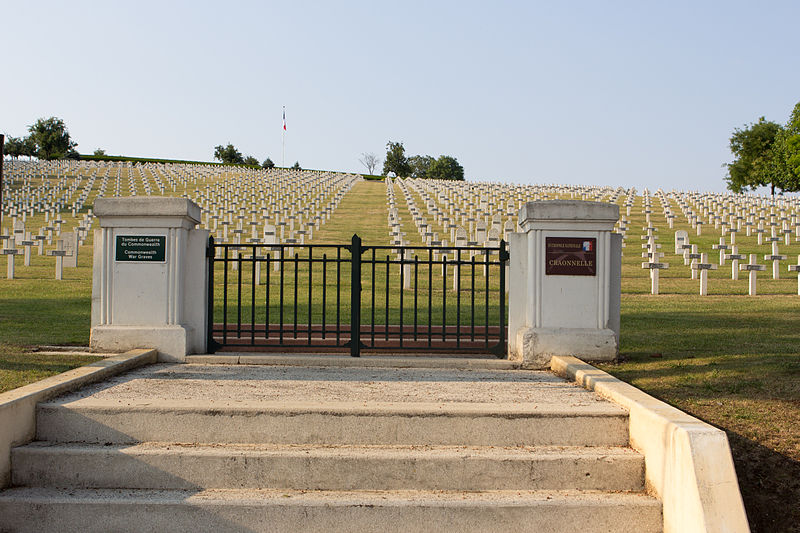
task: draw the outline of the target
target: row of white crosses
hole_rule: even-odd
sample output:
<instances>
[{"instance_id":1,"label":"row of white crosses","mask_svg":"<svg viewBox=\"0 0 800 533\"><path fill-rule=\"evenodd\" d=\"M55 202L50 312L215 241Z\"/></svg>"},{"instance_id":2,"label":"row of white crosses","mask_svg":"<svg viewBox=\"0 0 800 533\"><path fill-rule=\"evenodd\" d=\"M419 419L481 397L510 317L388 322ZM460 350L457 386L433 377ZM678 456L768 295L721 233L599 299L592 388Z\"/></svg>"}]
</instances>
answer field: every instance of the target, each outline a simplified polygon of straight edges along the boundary
<instances>
[{"instance_id":1,"label":"row of white crosses","mask_svg":"<svg viewBox=\"0 0 800 533\"><path fill-rule=\"evenodd\" d=\"M434 261L441 261L443 279L447 279L448 264L453 266L453 291L457 290L460 285L461 270L458 265L459 256L462 260L467 259L457 252L453 251L454 258L448 262L447 239L438 240L438 233L434 231L417 207L410 187L407 181L398 178L396 182L403 194L410 214L418 230L421 240L429 246L436 247L442 250L441 257L439 251L431 250ZM427 202L428 213L432 218L438 217L440 222L452 231L453 244L456 248L485 246L494 247L499 246L500 240L500 233L494 226L487 231L480 220L477 225L479 238L483 238L481 242L468 240L467 229L457 224L453 230L448 223L448 218L441 213L432 202ZM388 202L390 206L389 221L393 237L399 232L400 220L394 199L394 194L387 188ZM411 254L406 250L405 256L400 258L404 263L408 262L404 267L410 275ZM484 262L480 270L484 276L488 276L488 268ZM392 240L396 244L407 245L406 240ZM472 257L479 251L471 250L468 257ZM409 288L408 280L410 276L406 275L406 288ZM422 199L426 196L423 190Z\"/></svg>"},{"instance_id":2,"label":"row of white crosses","mask_svg":"<svg viewBox=\"0 0 800 533\"><path fill-rule=\"evenodd\" d=\"M451 239L455 240L455 232L458 227L464 227L468 234L468 240L482 245L488 241L490 229L494 227L499 233L504 231L503 216L508 216L508 206L485 194L480 194L470 198L461 191L452 189L436 183L414 180L409 180L409 185L422 199L431 215L450 232Z\"/></svg>"},{"instance_id":3,"label":"row of white crosses","mask_svg":"<svg viewBox=\"0 0 800 533\"><path fill-rule=\"evenodd\" d=\"M672 193L668 196L659 189L654 196L660 203L668 225L672 227L676 216L671 207L670 197L677 199L679 207L689 222L702 234L702 223L712 224L723 233L718 245L712 246L720 255L720 266L725 265L726 259L732 261L732 278L738 279L739 261L748 259L739 254L736 245L736 235L743 226L749 235L751 231L756 234L760 242L766 242L772 245L772 253L764 256L765 261L773 261L773 279L779 279L780 261L787 259L778 252L777 245L782 241L789 245L791 234L800 235L800 218L797 214L797 199L785 200L768 204L763 199L741 196L726 196L721 200L714 196L691 193ZM688 238L679 231L676 235L676 253L684 253L684 261L692 270L692 279L701 279L701 293L705 294L707 287L707 271L716 268L695 246L688 244ZM646 244L648 250L642 255L648 257L648 261L642 264L643 268L651 269L652 292L657 293L657 270L669 267L659 261L660 255L651 255L650 247ZM650 216L655 213L646 189L642 195L642 203L647 223L642 239L651 241L648 228L652 227ZM622 216L617 229L624 237L628 224L626 217L634 203L634 191L630 190L623 206L628 209ZM765 268L755 266L755 260L740 268L754 273ZM737 203L756 207L749 211L736 207ZM765 224L769 224L771 236L766 236ZM755 294L755 286L751 284L751 294ZM730 238L730 244L725 244L726 236Z\"/></svg>"},{"instance_id":4,"label":"row of white crosses","mask_svg":"<svg viewBox=\"0 0 800 533\"><path fill-rule=\"evenodd\" d=\"M357 180L359 176L309 171L261 170L234 175L194 192L193 198L202 208L203 224L222 241L237 244L287 244L300 246L313 239L313 233L329 220L338 205ZM275 250L269 247L257 248L257 254L265 255ZM256 261L256 279L261 283L261 265ZM290 254L300 249L291 247L283 250ZM274 262L275 271L280 268L279 262ZM238 262L232 264L234 270L238 269Z\"/></svg>"},{"instance_id":5,"label":"row of white crosses","mask_svg":"<svg viewBox=\"0 0 800 533\"><path fill-rule=\"evenodd\" d=\"M134 195L140 190L147 194L165 194L169 189L172 193L183 186L184 193L190 186L219 178L227 172L226 167L211 165L142 164L128 163L57 161L53 162L37 161L10 161L6 164L3 212L8 215L10 209L21 210L29 216L48 211L71 211L74 216L83 209L91 197ZM123 179L128 187L120 186ZM112 182L113 190L108 190Z\"/></svg>"},{"instance_id":6,"label":"row of white crosses","mask_svg":"<svg viewBox=\"0 0 800 533\"><path fill-rule=\"evenodd\" d=\"M655 216L658 208L652 201L658 201L668 227L673 228L678 215L673 209L672 199L677 199L680 210L698 234L702 235L703 227L718 229L722 234L719 244L712 247L720 255L719 266L724 266L729 259L736 279L739 271L757 272L765 269L751 261L745 265L738 264L749 259L740 255L736 243L737 232L744 231L749 235L754 235L763 243L770 243L773 253L764 255L764 260L773 262L773 278L779 279L780 262L787 258L776 249L779 242L790 243L791 234L800 235L800 219L797 199L786 199L775 202L739 195L699 195L695 193L672 193L668 195L659 189L652 197L646 189L642 195L647 227L653 227L651 216ZM717 270L718 264L709 261L708 255L690 247L687 239L686 262L692 273L692 279L700 280L700 294L707 294L708 270ZM651 271L651 291L657 292L658 270L669 267L661 260L662 254L656 250L651 251L649 235L644 235L646 251L642 254L648 259L641 265ZM629 223L627 219L636 200L635 189L630 189L623 205L626 209L618 224L617 230L625 238ZM604 199L582 194L581 199L598 199L615 202L626 193L618 189L610 193ZM544 199L554 190L537 189L536 197L527 199ZM428 189L434 188L440 182L426 182ZM438 186L457 188L459 184L446 183ZM745 208L749 205L757 206L754 212L748 213ZM738 200L743 200L738 210L734 208ZM755 286L749 291L755 294ZM792 265L791 271L796 271L796 267ZM436 200L438 195L430 195ZM720 206L725 206L725 210L720 210ZM571 197L577 196L573 191Z\"/></svg>"},{"instance_id":7,"label":"row of white crosses","mask_svg":"<svg viewBox=\"0 0 800 533\"><path fill-rule=\"evenodd\" d=\"M417 206L412 194L411 190L408 186L406 180L398 179L397 182L402 192L411 218L416 227L422 241L425 245L435 247L443 247L447 246L447 240L440 238L439 233L434 231L432 226ZM437 213L431 209L430 203L425 208L429 216L436 217ZM434 257L439 256L436 253Z\"/></svg>"},{"instance_id":8,"label":"row of white crosses","mask_svg":"<svg viewBox=\"0 0 800 533\"><path fill-rule=\"evenodd\" d=\"M358 178L354 175L319 175L309 171L282 177L282 171L259 171L258 175L241 177L206 186L204 190L196 190L193 199L203 208L203 224L221 240L228 241L232 238L236 244L244 242L260 242L260 227L269 236L275 233L278 227L281 242L302 243L313 238L313 231L327 221L340 200Z\"/></svg>"},{"instance_id":9,"label":"row of white crosses","mask_svg":"<svg viewBox=\"0 0 800 533\"><path fill-rule=\"evenodd\" d=\"M157 194L184 189L183 196L188 197L187 190L199 184L241 180L243 175L255 175L257 171L211 165L181 165L80 162L9 161L6 166L3 209L13 228L13 240L4 239L2 248L12 264L15 256L25 252L30 246L22 248L14 246L24 238L24 242L38 241L40 256L43 252L44 242L50 247L56 239L56 250L47 250L46 255L56 256L56 278L60 279L63 266L76 266L79 246L88 238L94 218L90 209L82 215L74 232L61 233L66 221L61 218L62 211L71 211L74 217L80 217L78 213L91 198L107 195L136 194L137 190ZM23 227L27 219L38 213L44 213L45 223L39 228L38 235L27 235ZM286 177L281 188L285 191L296 191L296 174L291 171L281 171ZM277 239L274 226L265 223L263 238L268 244ZM319 182L325 179L311 171L304 171L305 178ZM318 227L319 221L312 220L303 230L310 237L314 227ZM307 205L296 206L298 213L307 213L314 201L309 201ZM339 180L352 184L356 179L355 174L344 178L337 174ZM329 209L321 218L328 219L331 213ZM307 193L320 191L307 188ZM260 234L251 236L261 241ZM120 187L121 181L128 187Z\"/></svg>"},{"instance_id":10,"label":"row of white crosses","mask_svg":"<svg viewBox=\"0 0 800 533\"><path fill-rule=\"evenodd\" d=\"M700 279L700 295L707 295L707 270L717 270L717 265L709 262L707 253L699 253L697 245L689 244L686 231L680 230L675 233L675 254L683 254L685 264L689 264L692 271L692 279ZM753 296L757 294L757 272L766 270L766 266L757 263L757 254L750 254L748 263L740 265L739 261L746 261L749 257L738 253L738 248L735 244L730 247L730 253L724 253L729 248L724 245L724 237L719 245L713 245L720 253L720 265L724 265L726 260L731 261L731 280L739 280L739 271L747 271L749 275L749 295Z\"/></svg>"},{"instance_id":11,"label":"row of white crosses","mask_svg":"<svg viewBox=\"0 0 800 533\"><path fill-rule=\"evenodd\" d=\"M16 265L16 255L23 255L23 265L28 268L31 264L31 254L32 248L37 247L39 256L45 255L44 244L46 237L42 235L31 236L30 232L26 232L24 237L20 239L6 233L0 235L0 240L3 244L0 248L0 254L7 257L7 279L11 280L15 279ZM63 266L77 267L78 247L77 234L73 233L64 235L68 239L58 239L56 249L47 251L46 255L55 257L55 280L63 280Z\"/></svg>"},{"instance_id":12,"label":"row of white crosses","mask_svg":"<svg viewBox=\"0 0 800 533\"><path fill-rule=\"evenodd\" d=\"M55 279L63 279L63 267L77 267L78 251L89 235L94 217L90 209L84 213L73 231L61 234L66 221L61 218L61 211L71 211L73 218L78 218L78 214L93 191L98 165L93 163L66 161L9 161L6 167L7 171L4 176L5 198L3 209L6 219L11 221L12 239L4 238L1 252L8 257L7 277L13 278L15 270L15 256L23 254L25 267L30 265L31 248L37 246L39 255L55 256ZM40 226L36 235L34 228L26 228L29 217L44 213L44 225ZM45 252L44 245L51 246L56 239L56 248ZM83 177L91 172L86 184L81 186ZM102 191L96 191L96 195L101 195ZM6 227L4 234L8 235Z\"/></svg>"}]
</instances>

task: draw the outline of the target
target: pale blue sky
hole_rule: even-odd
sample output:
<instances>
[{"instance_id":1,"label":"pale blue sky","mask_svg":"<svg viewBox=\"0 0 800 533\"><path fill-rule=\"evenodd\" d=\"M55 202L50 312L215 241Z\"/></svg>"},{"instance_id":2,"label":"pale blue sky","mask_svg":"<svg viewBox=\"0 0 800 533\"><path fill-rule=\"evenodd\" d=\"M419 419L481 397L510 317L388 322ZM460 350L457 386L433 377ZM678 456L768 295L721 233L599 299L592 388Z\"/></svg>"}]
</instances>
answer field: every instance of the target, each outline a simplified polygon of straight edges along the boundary
<instances>
[{"instance_id":1,"label":"pale blue sky","mask_svg":"<svg viewBox=\"0 0 800 533\"><path fill-rule=\"evenodd\" d=\"M281 164L281 106L287 113L286 164L298 161L304 167L363 172L358 160L364 151L384 155L386 141L403 141L408 154L453 155L463 164L468 179L536 183L576 183L721 191L731 130L761 116L784 123L800 97L800 52L797 23L800 18L800 2L390 2L164 2L1 2L0 21L3 49L0 83L0 131L19 137L38 117L63 117L82 154L101 147L111 154L210 160L215 145L229 142L261 160L268 156Z\"/></svg>"}]
</instances>

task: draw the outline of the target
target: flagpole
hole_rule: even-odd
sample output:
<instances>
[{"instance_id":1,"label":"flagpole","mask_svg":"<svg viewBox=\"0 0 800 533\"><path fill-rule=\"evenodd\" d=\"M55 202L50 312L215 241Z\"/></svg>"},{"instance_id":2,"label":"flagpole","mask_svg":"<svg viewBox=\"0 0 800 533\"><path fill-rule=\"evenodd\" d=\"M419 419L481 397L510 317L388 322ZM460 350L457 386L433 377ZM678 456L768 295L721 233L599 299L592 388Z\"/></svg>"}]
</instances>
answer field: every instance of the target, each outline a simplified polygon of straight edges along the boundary
<instances>
[{"instance_id":1,"label":"flagpole","mask_svg":"<svg viewBox=\"0 0 800 533\"><path fill-rule=\"evenodd\" d=\"M283 116L282 139L282 168L284 169L286 168L285 163L285 135L286 131L285 112L285 106L283 106Z\"/></svg>"}]
</instances>

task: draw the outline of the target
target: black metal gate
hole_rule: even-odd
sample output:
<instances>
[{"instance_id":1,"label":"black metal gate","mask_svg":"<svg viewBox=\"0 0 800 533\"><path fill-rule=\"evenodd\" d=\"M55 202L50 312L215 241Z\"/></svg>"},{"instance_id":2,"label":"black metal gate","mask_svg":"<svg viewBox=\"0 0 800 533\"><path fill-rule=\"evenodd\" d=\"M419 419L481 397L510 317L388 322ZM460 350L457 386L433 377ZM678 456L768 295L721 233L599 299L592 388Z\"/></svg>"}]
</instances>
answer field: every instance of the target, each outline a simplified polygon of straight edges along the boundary
<instances>
[{"instance_id":1,"label":"black metal gate","mask_svg":"<svg viewBox=\"0 0 800 533\"><path fill-rule=\"evenodd\" d=\"M496 247L362 246L360 238L355 234L350 245L302 244L249 244L216 243L210 236L208 246L208 352L223 349L268 351L272 350L335 351L349 349L351 356L358 356L362 350L391 351L416 350L461 353L492 353L502 357L506 351L506 294L508 254L504 240Z\"/></svg>"}]
</instances>

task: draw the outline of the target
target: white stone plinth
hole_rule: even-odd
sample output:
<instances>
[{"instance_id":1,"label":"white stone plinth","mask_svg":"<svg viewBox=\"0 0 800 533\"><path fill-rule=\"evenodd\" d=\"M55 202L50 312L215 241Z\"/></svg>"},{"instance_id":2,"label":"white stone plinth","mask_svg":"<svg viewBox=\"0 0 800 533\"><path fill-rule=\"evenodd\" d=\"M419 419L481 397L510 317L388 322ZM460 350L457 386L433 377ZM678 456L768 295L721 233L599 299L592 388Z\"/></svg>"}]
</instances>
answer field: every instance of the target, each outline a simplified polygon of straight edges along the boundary
<instances>
[{"instance_id":1,"label":"white stone plinth","mask_svg":"<svg viewBox=\"0 0 800 533\"><path fill-rule=\"evenodd\" d=\"M207 276L206 250L208 231L194 229L200 220L200 207L185 198L144 197L98 199L94 205L94 211L100 221L100 229L95 231L91 331L90 345L96 351L123 351L136 348L157 349L161 361L183 361L187 354L206 352ZM146 237L162 242L163 257L132 260L121 257L117 249L121 237L128 239Z\"/></svg>"},{"instance_id":2,"label":"white stone plinth","mask_svg":"<svg viewBox=\"0 0 800 533\"><path fill-rule=\"evenodd\" d=\"M610 329L580 328L542 328L522 327L517 331L516 344L526 367L533 368L546 368L553 356L574 356L583 360L604 361L610 361L616 359L618 352L618 345L616 333Z\"/></svg>"},{"instance_id":3,"label":"white stone plinth","mask_svg":"<svg viewBox=\"0 0 800 533\"><path fill-rule=\"evenodd\" d=\"M604 203L566 200L528 202L520 211L519 220L524 232L510 237L511 267L509 301L509 358L521 362L528 368L543 368L548 366L553 355L570 355L585 360L613 360L618 355L621 257L621 238L611 233L619 214L618 206ZM591 264L591 274L574 274L548 273L546 266L548 260L557 264L546 252L547 238L585 240L589 250L594 249L581 264L585 266Z\"/></svg>"},{"instance_id":4,"label":"white stone plinth","mask_svg":"<svg viewBox=\"0 0 800 533\"><path fill-rule=\"evenodd\" d=\"M185 327L178 325L150 326L100 325L92 328L91 333L90 347L94 351L123 352L140 348L144 342L158 350L158 361L182 362L187 354L191 353L190 348L189 332Z\"/></svg>"}]
</instances>

